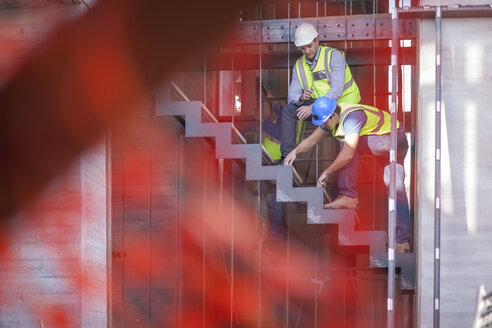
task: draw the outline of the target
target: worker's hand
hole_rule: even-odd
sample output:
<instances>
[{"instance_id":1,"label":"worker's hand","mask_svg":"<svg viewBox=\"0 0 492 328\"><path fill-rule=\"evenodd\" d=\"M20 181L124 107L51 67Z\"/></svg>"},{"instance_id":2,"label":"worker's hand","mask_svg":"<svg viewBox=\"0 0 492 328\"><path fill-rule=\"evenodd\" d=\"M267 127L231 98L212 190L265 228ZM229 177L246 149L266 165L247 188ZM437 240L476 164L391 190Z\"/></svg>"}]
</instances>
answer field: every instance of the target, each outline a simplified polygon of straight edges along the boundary
<instances>
[{"instance_id":1,"label":"worker's hand","mask_svg":"<svg viewBox=\"0 0 492 328\"><path fill-rule=\"evenodd\" d=\"M309 117L312 113L312 103L311 105L303 106L299 107L297 110L297 116L299 120L304 120Z\"/></svg>"},{"instance_id":2,"label":"worker's hand","mask_svg":"<svg viewBox=\"0 0 492 328\"><path fill-rule=\"evenodd\" d=\"M324 171L320 176L318 180L317 185L319 187L326 187L326 184L328 180L328 173L327 175Z\"/></svg>"},{"instance_id":3,"label":"worker's hand","mask_svg":"<svg viewBox=\"0 0 492 328\"><path fill-rule=\"evenodd\" d=\"M299 100L303 102L307 101L311 99L311 95L313 92L313 90L312 89L308 89L304 91L300 97Z\"/></svg>"},{"instance_id":4,"label":"worker's hand","mask_svg":"<svg viewBox=\"0 0 492 328\"><path fill-rule=\"evenodd\" d=\"M293 151L292 151L285 157L284 161L284 165L288 165L291 166L296 158L296 153Z\"/></svg>"}]
</instances>

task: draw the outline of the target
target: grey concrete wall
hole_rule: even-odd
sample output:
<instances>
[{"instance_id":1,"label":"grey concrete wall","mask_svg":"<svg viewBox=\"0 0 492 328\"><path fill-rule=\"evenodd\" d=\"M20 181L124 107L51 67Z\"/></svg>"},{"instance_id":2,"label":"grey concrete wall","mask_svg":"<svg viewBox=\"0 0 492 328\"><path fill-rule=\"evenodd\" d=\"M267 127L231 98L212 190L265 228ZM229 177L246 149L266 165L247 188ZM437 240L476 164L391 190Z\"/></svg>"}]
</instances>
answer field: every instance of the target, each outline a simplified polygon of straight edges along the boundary
<instances>
[{"instance_id":1,"label":"grey concrete wall","mask_svg":"<svg viewBox=\"0 0 492 328\"><path fill-rule=\"evenodd\" d=\"M483 282L488 290L492 290L492 204L491 200L492 184L492 97L492 56L492 19L444 19L442 26L442 101L443 105L442 120L442 217L441 266L441 327L471 327L474 316L477 288ZM421 21L418 44L419 50L418 103L418 134L416 139L418 176L416 218L418 257L417 316L418 327L432 327L434 303L433 296L434 208L434 134L435 118L434 114L435 88L435 22L431 20Z\"/></svg>"}]
</instances>

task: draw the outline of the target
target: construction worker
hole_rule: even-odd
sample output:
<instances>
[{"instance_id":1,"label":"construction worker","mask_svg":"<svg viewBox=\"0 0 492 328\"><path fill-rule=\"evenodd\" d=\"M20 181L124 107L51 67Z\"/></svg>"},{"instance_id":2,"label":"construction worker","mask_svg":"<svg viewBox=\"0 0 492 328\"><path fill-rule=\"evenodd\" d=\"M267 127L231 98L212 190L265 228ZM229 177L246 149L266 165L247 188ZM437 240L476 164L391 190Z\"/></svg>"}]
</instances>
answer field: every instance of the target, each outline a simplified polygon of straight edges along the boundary
<instances>
[{"instance_id":1,"label":"construction worker","mask_svg":"<svg viewBox=\"0 0 492 328\"><path fill-rule=\"evenodd\" d=\"M329 97L320 97L313 103L312 123L317 127L315 131L288 154L284 161L284 165L292 165L298 154L308 151L330 133L342 143L341 151L332 163L320 175L317 183L318 187L325 187L329 175L338 171L337 185L338 197L332 202L324 205L325 208L358 208L357 185L358 153L368 154L388 160L390 149L390 117L389 113L370 106L353 104L339 103ZM397 139L397 161L396 178L397 210L396 251L402 253L410 250L411 228L411 221L408 202L404 182L405 175L403 163L408 147L408 143L403 129L398 122ZM389 164L384 169L384 184L389 185Z\"/></svg>"},{"instance_id":2,"label":"construction worker","mask_svg":"<svg viewBox=\"0 0 492 328\"><path fill-rule=\"evenodd\" d=\"M313 101L323 96L349 103L360 103L360 93L342 52L336 49L319 45L318 33L312 24L304 22L297 27L294 36L294 42L303 54L297 61L293 69L292 78L288 92L287 105L283 107L279 116L280 126L279 132L280 136L280 153L276 147L278 140L267 134L263 144L275 160L280 154L280 163L302 139L302 125L297 123L311 116ZM269 208L269 235L279 235L278 231L286 228L282 225L280 226L281 218L285 221L285 214L282 206L276 203L275 198L270 197L268 202ZM267 127L264 132L269 132Z\"/></svg>"},{"instance_id":3,"label":"construction worker","mask_svg":"<svg viewBox=\"0 0 492 328\"><path fill-rule=\"evenodd\" d=\"M281 149L281 157L284 158L296 146L296 121L308 118L312 112L312 104L315 99L325 96L341 102L356 104L361 100L358 87L353 78L350 70L346 63L343 53L336 49L319 45L318 34L314 26L308 23L302 23L296 28L294 39L295 45L302 51L303 56L298 59L293 69L292 79L288 92L288 104L282 109L280 134Z\"/></svg>"},{"instance_id":4,"label":"construction worker","mask_svg":"<svg viewBox=\"0 0 492 328\"><path fill-rule=\"evenodd\" d=\"M264 120L262 125L264 138L263 142L263 146L267 151L273 160L278 160L281 158L280 147L280 120L282 105L278 103L274 107L272 117L268 117Z\"/></svg>"},{"instance_id":5,"label":"construction worker","mask_svg":"<svg viewBox=\"0 0 492 328\"><path fill-rule=\"evenodd\" d=\"M263 142L263 146L267 151L272 159L278 163L281 158L280 144L281 132L281 126L282 104L276 103L274 109L274 113L272 116L276 117L276 119L272 119L271 117L267 117L263 122L263 133L264 137ZM298 121L297 128L297 135L296 144L298 144L302 139L304 132L305 127L302 123L302 121Z\"/></svg>"}]
</instances>

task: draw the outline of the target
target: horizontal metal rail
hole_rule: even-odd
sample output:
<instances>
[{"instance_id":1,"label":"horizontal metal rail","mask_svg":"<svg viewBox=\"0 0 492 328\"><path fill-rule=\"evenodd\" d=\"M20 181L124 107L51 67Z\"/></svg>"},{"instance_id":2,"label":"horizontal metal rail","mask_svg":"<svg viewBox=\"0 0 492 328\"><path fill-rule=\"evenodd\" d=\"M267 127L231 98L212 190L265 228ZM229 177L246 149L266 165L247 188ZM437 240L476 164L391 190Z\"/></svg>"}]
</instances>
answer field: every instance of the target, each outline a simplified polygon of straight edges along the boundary
<instances>
[{"instance_id":1,"label":"horizontal metal rail","mask_svg":"<svg viewBox=\"0 0 492 328\"><path fill-rule=\"evenodd\" d=\"M392 36L391 28L392 30L391 15L387 13L382 14L368 15L338 16L296 19L284 19L253 21L245 21L238 23L235 29L235 43L255 44L260 42L265 43L287 43L294 39L294 31L301 22L311 22L317 29L320 42L329 41L378 40L390 40ZM416 23L414 19L399 19L399 39L415 39L417 35Z\"/></svg>"},{"instance_id":2,"label":"horizontal metal rail","mask_svg":"<svg viewBox=\"0 0 492 328\"><path fill-rule=\"evenodd\" d=\"M224 51L214 51L207 53L207 56L214 59L209 61L207 65L207 71L211 71L232 70L231 60L234 56L234 70L253 70L258 69L259 53L251 53ZM375 49L373 58L367 54L373 54L373 48L361 47L348 48L345 53L347 63L350 67L361 66L389 66L391 63L391 47L379 47ZM296 61L288 58L298 58L302 55L301 51L296 48L291 48L290 51L286 50L270 50L262 53L262 69L273 69L292 68ZM416 65L416 47L412 46L410 47L399 47L399 55L401 59L401 65ZM188 68L191 71L198 71L203 68L198 65L191 64Z\"/></svg>"},{"instance_id":3,"label":"horizontal metal rail","mask_svg":"<svg viewBox=\"0 0 492 328\"><path fill-rule=\"evenodd\" d=\"M492 5L488 4L484 5L457 5L440 6L441 10L442 18L471 18L492 17ZM434 19L437 6L421 6L419 7L408 7L398 8L398 17L406 19L425 18L429 18Z\"/></svg>"}]
</instances>

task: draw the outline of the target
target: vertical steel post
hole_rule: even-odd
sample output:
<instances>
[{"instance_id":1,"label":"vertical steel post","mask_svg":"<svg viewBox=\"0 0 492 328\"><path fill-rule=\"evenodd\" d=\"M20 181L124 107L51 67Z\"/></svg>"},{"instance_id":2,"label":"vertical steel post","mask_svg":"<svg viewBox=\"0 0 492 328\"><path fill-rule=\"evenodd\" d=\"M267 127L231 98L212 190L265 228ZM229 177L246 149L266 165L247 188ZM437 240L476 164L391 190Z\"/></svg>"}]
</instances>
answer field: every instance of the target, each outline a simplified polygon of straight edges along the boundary
<instances>
[{"instance_id":1,"label":"vertical steel post","mask_svg":"<svg viewBox=\"0 0 492 328\"><path fill-rule=\"evenodd\" d=\"M205 204L207 203L205 197L206 191L204 187L204 200L203 198L204 205L203 212L204 218L203 216L202 236L203 240L202 247L203 248L202 253L202 259L203 257L202 266L202 325L205 326L206 318L206 305L205 307L206 301L206 226L205 224L206 220L205 215L206 217L206 211ZM207 64L206 51L205 49L203 56L203 103L206 108L207 106ZM204 176L206 176L205 167L204 165Z\"/></svg>"},{"instance_id":2,"label":"vertical steel post","mask_svg":"<svg viewBox=\"0 0 492 328\"><path fill-rule=\"evenodd\" d=\"M260 101L259 106L260 113L259 126L259 134L258 143L262 145L262 116L263 118L262 109L262 43L263 33L262 24L261 1L259 5L260 18L259 16L260 26L260 34L259 57L259 97ZM262 315L261 308L261 295L262 291L261 287L262 265L262 257L263 233L261 233L258 242L259 245L258 250L258 263L259 261L258 273L258 328L262 327L261 326L261 319ZM261 214L261 184L260 180L257 181L258 191L258 209ZM264 233L264 228L262 228L262 232Z\"/></svg>"},{"instance_id":3,"label":"vertical steel post","mask_svg":"<svg viewBox=\"0 0 492 328\"><path fill-rule=\"evenodd\" d=\"M234 126L235 120L235 111L236 113L235 104L235 100L234 83L235 85L234 76L234 61L235 45L233 44L231 48L231 99L232 103L231 114L231 121L233 126Z\"/></svg>"},{"instance_id":4,"label":"vertical steel post","mask_svg":"<svg viewBox=\"0 0 492 328\"><path fill-rule=\"evenodd\" d=\"M288 2L287 7L287 14L288 26L287 45L287 65L288 69L287 76L287 86L289 86L290 82L290 74L291 70L290 65L290 56L291 36L291 31L290 12L290 2Z\"/></svg>"},{"instance_id":5,"label":"vertical steel post","mask_svg":"<svg viewBox=\"0 0 492 328\"><path fill-rule=\"evenodd\" d=\"M183 301L184 297L183 292L184 285L183 276L183 232L182 228L183 224L182 210L183 206L182 207L183 198L180 196L184 194L184 184L183 186L184 178L184 132L179 138L179 144L177 157L178 157L177 165L176 169L178 173L177 175L176 192L176 222L175 226L176 230L176 247L177 251L176 262L176 286L177 292L176 299L177 307L176 316L177 328L183 328L184 324L183 323ZM170 89L165 91L169 93Z\"/></svg>"},{"instance_id":6,"label":"vertical steel post","mask_svg":"<svg viewBox=\"0 0 492 328\"><path fill-rule=\"evenodd\" d=\"M286 261L287 265L286 272L286 280L285 313L286 313L285 318L285 327L289 327L289 291L290 293L289 287L290 273L289 269L290 263L290 229L287 223L287 234ZM288 78L288 86L290 82L290 35L291 31L290 16L290 1L288 5L289 34L288 41L288 66L289 64L288 73L289 71ZM298 16L300 19L300 3L298 3Z\"/></svg>"},{"instance_id":7,"label":"vertical steel post","mask_svg":"<svg viewBox=\"0 0 492 328\"><path fill-rule=\"evenodd\" d=\"M147 322L151 322L152 304L152 276L151 272L152 268L152 147L153 146L149 146L148 151L148 191L148 207L147 211L148 219L147 244L149 255L148 253L147 270L147 275L148 283L147 281L148 295L148 309ZM148 131L148 137L151 145L152 145L152 124L149 124Z\"/></svg>"},{"instance_id":8,"label":"vertical steel post","mask_svg":"<svg viewBox=\"0 0 492 328\"><path fill-rule=\"evenodd\" d=\"M318 142L315 146L315 181L318 181L319 175L319 146ZM319 27L318 10L318 2L316 2L316 27L317 31L319 31ZM300 137L298 140L302 141L302 139ZM306 123L303 124L306 125Z\"/></svg>"},{"instance_id":9,"label":"vertical steel post","mask_svg":"<svg viewBox=\"0 0 492 328\"><path fill-rule=\"evenodd\" d=\"M207 223L206 214L206 204L208 203L206 198L207 192L207 186L205 178L204 181L203 200L203 205L202 212L203 210L202 227L202 324L205 328L206 324L206 296L207 298L206 289L206 281L207 283L206 276L206 260L207 258L206 253L207 249L206 238L206 221ZM207 175L206 168L204 164L202 173L204 177ZM215 159L215 156L210 156L206 158L210 161L210 158Z\"/></svg>"},{"instance_id":10,"label":"vertical steel post","mask_svg":"<svg viewBox=\"0 0 492 328\"><path fill-rule=\"evenodd\" d=\"M260 21L259 28L260 32L259 55L259 109L260 113L259 130L259 142L261 145L262 141L262 119L263 115L262 110L262 45L263 33L262 12L261 2L260 0L259 7L259 23Z\"/></svg>"},{"instance_id":11,"label":"vertical steel post","mask_svg":"<svg viewBox=\"0 0 492 328\"><path fill-rule=\"evenodd\" d=\"M387 328L393 328L395 319L394 311L395 301L395 243L396 221L396 163L397 141L397 130L398 94L398 52L399 46L398 15L397 8L399 3L395 0L395 3L392 14L392 30L391 53L392 86L390 112L391 113L390 156L390 175L388 209L388 268L387 297Z\"/></svg>"},{"instance_id":12,"label":"vertical steel post","mask_svg":"<svg viewBox=\"0 0 492 328\"><path fill-rule=\"evenodd\" d=\"M441 7L437 5L436 12L436 68L435 77L436 81L435 108L435 198L434 202L435 208L435 224L434 245L435 249L434 256L434 323L433 327L438 328L440 324L440 261L441 215L440 209L441 197L441 54L442 26L441 18L442 14Z\"/></svg>"},{"instance_id":13,"label":"vertical steel post","mask_svg":"<svg viewBox=\"0 0 492 328\"><path fill-rule=\"evenodd\" d=\"M203 103L207 108L207 62L206 51L204 51L203 64L203 69L204 73L203 84L204 90L203 99Z\"/></svg>"},{"instance_id":14,"label":"vertical steel post","mask_svg":"<svg viewBox=\"0 0 492 328\"><path fill-rule=\"evenodd\" d=\"M234 191L234 173L232 173L230 178L231 180L231 190L232 196L230 201L231 203L231 232L230 230L231 236L231 250L230 262L231 260L230 267L230 328L237 326L234 322L234 271L234 250L235 252L234 243ZM231 170L232 172L232 167Z\"/></svg>"}]
</instances>

